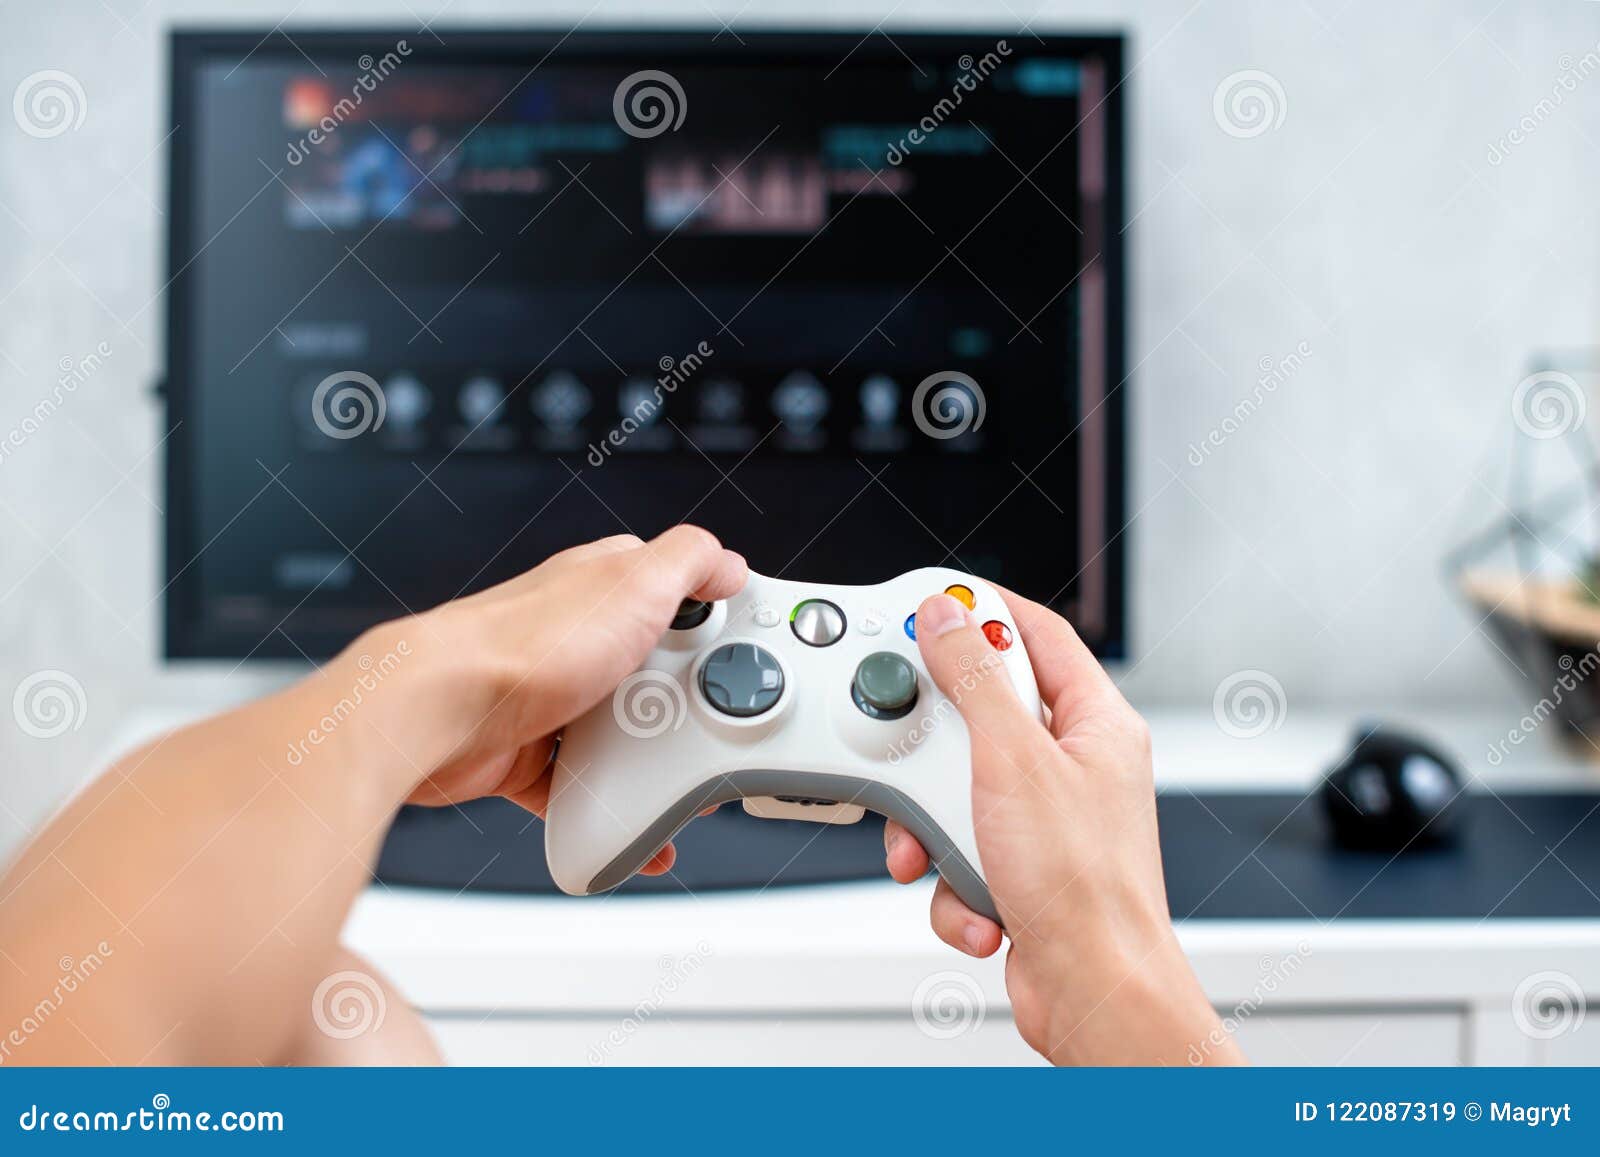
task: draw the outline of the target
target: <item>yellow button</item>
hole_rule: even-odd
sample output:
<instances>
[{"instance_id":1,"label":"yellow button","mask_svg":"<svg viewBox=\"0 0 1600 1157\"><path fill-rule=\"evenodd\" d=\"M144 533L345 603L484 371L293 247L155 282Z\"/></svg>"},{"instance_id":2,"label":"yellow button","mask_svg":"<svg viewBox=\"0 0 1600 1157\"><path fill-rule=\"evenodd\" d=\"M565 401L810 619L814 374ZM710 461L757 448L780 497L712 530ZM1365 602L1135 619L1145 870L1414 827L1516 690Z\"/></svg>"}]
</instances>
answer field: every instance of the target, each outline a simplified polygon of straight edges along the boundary
<instances>
[{"instance_id":1,"label":"yellow button","mask_svg":"<svg viewBox=\"0 0 1600 1157\"><path fill-rule=\"evenodd\" d=\"M975 608L976 599L972 590L965 585L955 584L946 588L944 593L960 601L970 610Z\"/></svg>"}]
</instances>

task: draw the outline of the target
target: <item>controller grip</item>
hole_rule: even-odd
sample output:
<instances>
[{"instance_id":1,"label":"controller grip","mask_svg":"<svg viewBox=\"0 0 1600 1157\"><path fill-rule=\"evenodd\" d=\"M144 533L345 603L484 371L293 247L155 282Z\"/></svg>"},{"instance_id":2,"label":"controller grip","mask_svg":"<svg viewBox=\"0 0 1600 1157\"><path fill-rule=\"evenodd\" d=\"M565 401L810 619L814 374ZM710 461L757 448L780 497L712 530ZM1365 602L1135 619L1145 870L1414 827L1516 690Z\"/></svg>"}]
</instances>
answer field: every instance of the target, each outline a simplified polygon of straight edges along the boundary
<instances>
[{"instance_id":1,"label":"controller grip","mask_svg":"<svg viewBox=\"0 0 1600 1157\"><path fill-rule=\"evenodd\" d=\"M705 808L744 798L800 793L860 805L901 824L923 845L936 869L969 908L1000 924L1000 918L978 866L920 804L892 786L859 777L835 774L751 769L714 776L682 795L651 824L609 860L589 881L570 881L581 895L605 892L620 885L642 868L663 845ZM556 842L550 848L553 870L565 850ZM552 825L547 834L559 841L562 825ZM561 883L566 873L554 872Z\"/></svg>"}]
</instances>

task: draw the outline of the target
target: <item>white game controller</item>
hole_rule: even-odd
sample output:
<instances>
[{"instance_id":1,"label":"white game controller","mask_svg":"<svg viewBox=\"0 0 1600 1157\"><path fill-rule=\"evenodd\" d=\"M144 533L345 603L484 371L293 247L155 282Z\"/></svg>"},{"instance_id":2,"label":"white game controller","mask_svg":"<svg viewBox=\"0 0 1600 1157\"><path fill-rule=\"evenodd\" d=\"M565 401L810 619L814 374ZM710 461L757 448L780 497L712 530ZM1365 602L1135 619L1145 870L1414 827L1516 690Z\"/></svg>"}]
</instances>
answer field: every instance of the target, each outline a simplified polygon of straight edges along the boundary
<instances>
[{"instance_id":1,"label":"white game controller","mask_svg":"<svg viewBox=\"0 0 1600 1157\"><path fill-rule=\"evenodd\" d=\"M721 604L687 602L643 665L606 700L566 729L553 778L546 836L548 866L557 885L574 896L603 892L626 881L703 808L737 799L756 817L854 823L866 808L898 821L917 837L952 888L973 909L995 919L974 836L968 730L956 706L939 691L924 667L913 635L916 607L931 594L948 593L969 605L993 649L961 676L962 686L1008 676L1029 713L1042 718L1035 678L1015 624L1002 598L983 581L947 568L922 568L876 586L826 586L751 575L743 591Z\"/></svg>"}]
</instances>

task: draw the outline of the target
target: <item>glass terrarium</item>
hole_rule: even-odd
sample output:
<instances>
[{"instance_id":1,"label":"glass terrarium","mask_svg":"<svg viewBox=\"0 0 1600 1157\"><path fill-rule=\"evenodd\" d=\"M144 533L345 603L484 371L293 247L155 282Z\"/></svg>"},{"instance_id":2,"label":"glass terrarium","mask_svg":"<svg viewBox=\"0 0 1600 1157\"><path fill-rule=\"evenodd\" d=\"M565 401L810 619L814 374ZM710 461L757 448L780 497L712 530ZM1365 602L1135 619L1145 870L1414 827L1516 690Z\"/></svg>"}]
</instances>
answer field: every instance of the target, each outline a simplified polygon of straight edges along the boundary
<instances>
[{"instance_id":1,"label":"glass terrarium","mask_svg":"<svg viewBox=\"0 0 1600 1157\"><path fill-rule=\"evenodd\" d=\"M1505 657L1531 685L1538 698L1524 724L1528 732L1549 722L1557 725L1547 730L1600 761L1600 455L1596 449L1600 412L1591 414L1590 402L1600 395L1600 350L1545 355L1537 359L1512 392L1508 440L1494 454L1506 470L1503 499L1496 496L1486 525L1448 556L1446 565L1453 583L1475 609Z\"/></svg>"}]
</instances>

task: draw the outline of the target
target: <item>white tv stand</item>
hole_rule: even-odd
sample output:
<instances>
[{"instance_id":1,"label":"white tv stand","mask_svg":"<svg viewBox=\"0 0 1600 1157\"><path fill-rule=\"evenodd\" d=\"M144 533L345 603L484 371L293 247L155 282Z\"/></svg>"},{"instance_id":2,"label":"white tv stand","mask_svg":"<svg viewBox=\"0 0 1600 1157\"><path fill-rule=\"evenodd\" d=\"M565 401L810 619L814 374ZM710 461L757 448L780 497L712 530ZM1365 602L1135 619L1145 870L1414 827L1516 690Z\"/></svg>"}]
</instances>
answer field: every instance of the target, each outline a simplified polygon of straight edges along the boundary
<instances>
[{"instance_id":1,"label":"white tv stand","mask_svg":"<svg viewBox=\"0 0 1600 1157\"><path fill-rule=\"evenodd\" d=\"M1000 960L974 961L938 943L925 923L931 881L903 888L886 881L695 895L589 898L496 896L374 886L360 899L347 928L347 943L382 967L432 1024L450 1061L476 1064L1037 1064L1010 1024ZM1287 1064L1600 1064L1600 920L1188 921L1178 931L1214 1004L1237 1021L1239 1039L1256 1062ZM1150 711L1161 790L1306 790L1346 740L1353 712L1295 712L1278 731L1247 742L1223 737L1207 711ZM1388 713L1451 747L1488 787L1600 789L1600 772L1541 743L1524 745L1496 769L1482 758L1503 712ZM1545 1040L1520 1030L1511 1000L1523 980L1545 970L1579 981L1596 1013L1575 1029ZM952 1036L924 1033L912 1013L919 989L941 984L983 1017ZM145 717L120 738L119 749L179 721L170 713Z\"/></svg>"}]
</instances>

